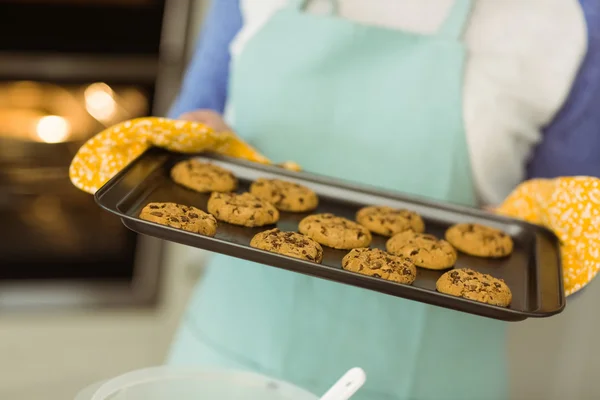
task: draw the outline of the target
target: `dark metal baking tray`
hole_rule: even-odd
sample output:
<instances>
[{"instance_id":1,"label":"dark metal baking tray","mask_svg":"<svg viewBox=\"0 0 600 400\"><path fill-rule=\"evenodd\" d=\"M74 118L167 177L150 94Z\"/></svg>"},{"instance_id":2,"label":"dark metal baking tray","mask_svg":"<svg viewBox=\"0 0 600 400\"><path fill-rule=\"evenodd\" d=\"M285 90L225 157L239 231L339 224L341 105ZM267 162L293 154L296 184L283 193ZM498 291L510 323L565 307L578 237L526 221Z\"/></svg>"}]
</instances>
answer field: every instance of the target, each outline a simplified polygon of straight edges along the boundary
<instances>
[{"instance_id":1,"label":"dark metal baking tray","mask_svg":"<svg viewBox=\"0 0 600 400\"><path fill-rule=\"evenodd\" d=\"M442 238L446 229L453 224L463 222L481 223L501 229L512 236L515 246L512 256L497 260L480 258L460 254L455 267L467 267L504 279L512 290L513 300L509 308L496 307L436 292L434 283L443 272L419 269L416 281L409 286L346 271L341 268L341 260L346 252L325 247L323 263L317 264L252 248L248 245L254 234L273 227L253 228L240 227L220 222L216 236L211 238L138 219L141 208L149 202L174 202L197 207L206 210L208 196L191 191L174 183L169 176L170 168L177 162L190 157L153 148L142 155L100 189L95 195L97 203L105 209L121 217L125 226L139 233L252 261L412 300L500 320L519 321L531 317L546 317L561 312L565 305L558 241L555 235L548 230L522 221L506 218L475 209L429 201L389 191L344 182L321 176L284 170L280 168L212 155L201 155L197 157L222 166L232 171L240 181L240 191L247 190L250 183L260 177L285 179L306 185L316 191L320 199L319 208L314 212L328 212L352 219L359 208L366 205L383 205L414 210L425 219L427 232ZM296 231L298 222L308 214L283 213L277 225L281 230ZM386 238L374 235L372 246L384 249Z\"/></svg>"}]
</instances>

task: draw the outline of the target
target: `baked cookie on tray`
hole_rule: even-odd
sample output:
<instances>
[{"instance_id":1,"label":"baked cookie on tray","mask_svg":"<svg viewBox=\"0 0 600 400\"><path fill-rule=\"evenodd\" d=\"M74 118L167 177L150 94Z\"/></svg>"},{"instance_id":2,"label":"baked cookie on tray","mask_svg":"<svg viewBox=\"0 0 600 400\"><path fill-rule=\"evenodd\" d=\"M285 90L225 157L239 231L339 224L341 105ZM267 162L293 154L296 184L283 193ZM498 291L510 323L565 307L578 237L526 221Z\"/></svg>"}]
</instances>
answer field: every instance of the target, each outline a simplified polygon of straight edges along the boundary
<instances>
[{"instance_id":1,"label":"baked cookie on tray","mask_svg":"<svg viewBox=\"0 0 600 400\"><path fill-rule=\"evenodd\" d=\"M261 178L252 183L250 187L250 193L265 200L270 202L282 211L297 212L304 212L314 210L318 205L318 198L315 192L307 187L291 182L278 179L267 179Z\"/></svg>"},{"instance_id":2,"label":"baked cookie on tray","mask_svg":"<svg viewBox=\"0 0 600 400\"><path fill-rule=\"evenodd\" d=\"M446 232L445 235L446 240L458 250L464 253L475 256L489 258L498 258L507 256L511 254L513 250L513 241L509 235L497 229L489 227L484 225L472 223L462 223L451 226Z\"/></svg>"},{"instance_id":3,"label":"baked cookie on tray","mask_svg":"<svg viewBox=\"0 0 600 400\"><path fill-rule=\"evenodd\" d=\"M342 266L345 270L396 282L406 284L411 284L416 278L417 271L415 266L409 259L389 254L379 249L360 248L351 250L342 260Z\"/></svg>"},{"instance_id":4,"label":"baked cookie on tray","mask_svg":"<svg viewBox=\"0 0 600 400\"><path fill-rule=\"evenodd\" d=\"M174 182L187 188L201 193L218 192L230 192L236 189L238 183L236 177L228 170L213 164L203 162L193 159L178 162L171 170L171 177Z\"/></svg>"},{"instance_id":5,"label":"baked cookie on tray","mask_svg":"<svg viewBox=\"0 0 600 400\"><path fill-rule=\"evenodd\" d=\"M320 263L323 258L323 250L320 244L308 237L299 233L293 232L284 232L276 228L256 234L251 241L250 246L256 248L292 257Z\"/></svg>"},{"instance_id":6,"label":"baked cookie on tray","mask_svg":"<svg viewBox=\"0 0 600 400\"><path fill-rule=\"evenodd\" d=\"M336 216L328 213L311 215L301 220L298 227L299 232L310 237L319 243L323 245L337 249L349 250L355 248L367 247L371 243L372 237L368 229L357 223L349 220L345 218Z\"/></svg>"},{"instance_id":7,"label":"baked cookie on tray","mask_svg":"<svg viewBox=\"0 0 600 400\"><path fill-rule=\"evenodd\" d=\"M217 228L217 220L211 215L197 208L168 202L162 203L158 202L154 202L146 205L141 211L139 216L141 219L176 228L208 236L214 236Z\"/></svg>"},{"instance_id":8,"label":"baked cookie on tray","mask_svg":"<svg viewBox=\"0 0 600 400\"><path fill-rule=\"evenodd\" d=\"M232 193L223 193L213 192L210 197L208 203L208 210L210 214L214 215L217 219L231 224L249 227L257 227L274 224L279 220L279 213L275 206L247 192L242 194Z\"/></svg>"},{"instance_id":9,"label":"baked cookie on tray","mask_svg":"<svg viewBox=\"0 0 600 400\"><path fill-rule=\"evenodd\" d=\"M387 251L392 254L409 258L416 266L427 269L440 270L450 268L456 263L457 257L457 253L451 244L430 234L419 233L409 230L395 235L387 241L386 246Z\"/></svg>"},{"instance_id":10,"label":"baked cookie on tray","mask_svg":"<svg viewBox=\"0 0 600 400\"><path fill-rule=\"evenodd\" d=\"M436 283L436 288L439 292L492 305L505 307L509 306L512 300L512 294L510 289L502 279L496 278L490 275L477 272L467 268L451 270L445 273L440 277Z\"/></svg>"},{"instance_id":11,"label":"baked cookie on tray","mask_svg":"<svg viewBox=\"0 0 600 400\"><path fill-rule=\"evenodd\" d=\"M390 236L407 230L411 230L420 233L425 231L425 225L421 217L416 212L384 206L369 206L361 209L357 212L356 217L357 222L369 229L371 232L386 236Z\"/></svg>"}]
</instances>

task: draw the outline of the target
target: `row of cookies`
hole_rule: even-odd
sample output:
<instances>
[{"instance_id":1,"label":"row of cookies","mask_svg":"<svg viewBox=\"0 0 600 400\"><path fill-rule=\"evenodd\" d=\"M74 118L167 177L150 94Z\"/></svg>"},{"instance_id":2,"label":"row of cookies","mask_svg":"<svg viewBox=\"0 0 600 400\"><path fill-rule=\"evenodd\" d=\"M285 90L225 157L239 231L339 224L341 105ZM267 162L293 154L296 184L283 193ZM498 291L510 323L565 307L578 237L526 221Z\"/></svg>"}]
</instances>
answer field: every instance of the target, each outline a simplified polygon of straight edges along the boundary
<instances>
[{"instance_id":1,"label":"row of cookies","mask_svg":"<svg viewBox=\"0 0 600 400\"><path fill-rule=\"evenodd\" d=\"M314 210L318 205L318 197L314 191L301 185L276 179L259 179L251 184L249 192L239 194L234 192L238 187L238 182L233 173L216 165L191 159L177 163L170 171L173 181L187 188L200 193L211 193L207 207L210 216L227 223L249 227L258 227L275 224L279 219L279 211L296 212L306 212ZM299 223L299 232L282 232L275 228L256 234L251 241L250 246L277 253L321 263L323 254L322 244L330 247L349 249L368 246L372 237L368 230L354 222L328 214L321 214L307 217ZM160 220L153 215L151 210L164 205L148 204L142 211L139 217L172 226L181 219L178 215L163 215L164 211L160 210ZM167 209L180 213L185 206L170 204ZM213 235L217 228L212 227L197 233ZM182 229L199 229L194 225L176 225Z\"/></svg>"},{"instance_id":2,"label":"row of cookies","mask_svg":"<svg viewBox=\"0 0 600 400\"><path fill-rule=\"evenodd\" d=\"M386 249L389 254L405 257L418 267L435 270L451 269L457 261L457 250L470 255L488 258L499 258L511 254L514 245L510 236L499 230L479 224L465 223L452 225L446 232L444 240L425 233L425 224L419 215L411 211L395 209L383 206L372 206L361 209L357 214L357 221L374 233L389 237L386 243ZM513 297L510 289L503 280L466 268L460 268L446 272L436 281L436 289L442 293L499 306L509 306ZM361 266L357 272L371 275L380 275L372 268L367 268L364 262L355 261L348 269L356 270L356 264ZM372 253L380 259L384 253L378 250ZM387 279L395 280L394 276L386 273L381 277L390 275Z\"/></svg>"},{"instance_id":3,"label":"row of cookies","mask_svg":"<svg viewBox=\"0 0 600 400\"><path fill-rule=\"evenodd\" d=\"M383 207L365 207L356 214L357 223L331 214L312 215L303 219L299 225L299 232L283 232L273 229L255 235L250 246L277 253L320 263L323 256L323 250L320 244L333 248L351 250L343 259L342 266L347 270L407 284L412 283L416 278L416 266L433 269L445 269L451 267L456 260L456 253L450 244L431 235L423 234L425 227L422 218L414 212ZM279 211L300 212L312 211L318 204L318 197L311 189L294 183L273 179L259 179L250 186L250 193L227 193L237 188L237 180L231 172L212 164L202 163L196 160L188 160L177 164L171 171L171 178L179 184L201 193L212 192L208 205L209 214L195 208L172 204L148 204L142 212L141 218L206 235L213 236L216 231L216 219L237 225L256 227L274 224L279 218ZM367 249L372 239L370 232L386 236L392 236L387 245L388 253L377 249ZM443 284L446 274L438 282L438 290L449 293L456 284L447 290ZM496 279L482 274L470 280L491 280ZM466 292L477 284L463 285ZM453 230L460 233L464 230L457 226ZM459 236L457 241L459 250L461 241ZM463 293L462 297L468 298L469 293ZM464 251L471 254L468 245ZM453 237L450 229L449 240ZM196 215L201 218L189 218Z\"/></svg>"},{"instance_id":4,"label":"row of cookies","mask_svg":"<svg viewBox=\"0 0 600 400\"><path fill-rule=\"evenodd\" d=\"M207 206L208 213L195 207L172 203L149 203L140 211L140 218L146 220L165 225L208 236L215 236L217 227L217 220L246 227L258 227L275 224L279 219L279 211L273 204L250 193L229 193L213 192L210 196Z\"/></svg>"},{"instance_id":5,"label":"row of cookies","mask_svg":"<svg viewBox=\"0 0 600 400\"><path fill-rule=\"evenodd\" d=\"M366 207L357 212L357 221L364 222L363 216L369 215L371 219L367 218L369 229L361 224L330 214L319 214L306 217L299 223L299 231L317 242L330 247L347 250L352 249L342 259L342 267L346 270L403 284L413 284L417 275L417 266L430 269L447 269L454 266L457 258L457 253L451 244L434 236L414 231L414 229L423 232L425 227L421 217L411 211L390 209L389 207ZM436 289L442 293L499 306L509 306L512 299L511 291L503 280L465 268L447 271L436 281ZM486 227L468 224L450 227L446 235L451 241L456 241L454 236L463 232L481 231L501 242L492 249L493 254L512 252L512 240L503 233ZM398 232L388 240L386 246L387 252L376 248L368 248L372 239L371 230L389 235ZM372 221L379 221L379 224L372 225ZM395 224L393 215L398 217ZM468 246L459 246L468 250Z\"/></svg>"},{"instance_id":6,"label":"row of cookies","mask_svg":"<svg viewBox=\"0 0 600 400\"><path fill-rule=\"evenodd\" d=\"M259 179L252 183L249 192L239 194L234 192L238 187L238 181L232 172L213 164L191 159L177 163L171 170L170 176L174 182L198 193L211 193L207 206L208 214L196 208L170 203L149 203L140 214L140 218L209 236L215 236L218 220L231 224L248 227L260 227L274 224L280 219L279 211L298 212L310 211L318 207L318 197L313 191L301 185L276 179ZM319 263L323 260L323 249L317 242L301 234L294 232L282 232L277 229L271 229L254 236L250 244L253 247ZM194 218L193 223L187 223L189 216L186 212L201 216L202 222Z\"/></svg>"},{"instance_id":7,"label":"row of cookies","mask_svg":"<svg viewBox=\"0 0 600 400\"><path fill-rule=\"evenodd\" d=\"M238 180L231 171L213 164L190 159L177 163L171 170L171 178L178 184L199 193L225 193L237 191L238 186ZM314 210L318 205L318 197L312 190L297 184L274 179L259 179L250 186L250 194L268 202L281 211L298 212L305 212ZM247 195L246 200L251 198Z\"/></svg>"},{"instance_id":8,"label":"row of cookies","mask_svg":"<svg viewBox=\"0 0 600 400\"><path fill-rule=\"evenodd\" d=\"M406 231L393 237L388 241L388 247L394 248L397 240L391 240L398 237L406 236L413 240L398 240L403 244L396 253L412 255L412 259L391 254L378 249L362 247L352 249L342 260L343 269L404 284L411 284L416 278L417 271L415 265L428 267L444 265L442 262L453 264L456 254L450 245L433 237L425 240L423 234L414 239L417 234L411 231ZM307 217L300 224L301 233L280 231L276 228L255 234L251 242L251 246L260 249L319 263L323 257L323 250L317 239L324 244L342 248L364 245L368 246L371 239L369 232L354 222L328 214L320 214ZM510 304L511 296L510 289L502 280L467 269L459 269L447 272L437 281L436 288L441 292L469 299L502 306ZM150 203L142 211L141 218L173 227L211 236L216 233L217 222L214 216L194 207L168 203ZM213 201L209 202L209 208L215 214L238 218L252 218L256 215L254 209L257 203L248 203L248 196L238 195L238 204L242 204L242 210L238 215L225 211L219 211L219 202L227 203L231 197L213 193ZM279 216L274 209L273 215L261 213L255 221L266 222L268 217L275 218ZM442 243L436 252L435 243ZM417 256L419 250L427 255Z\"/></svg>"},{"instance_id":9,"label":"row of cookies","mask_svg":"<svg viewBox=\"0 0 600 400\"><path fill-rule=\"evenodd\" d=\"M451 242L460 250L466 253L486 257L500 257L510 254L513 244L509 236L495 229L475 224L457 224L448 229L446 236L449 242L424 233L425 225L421 217L412 211L372 206L358 210L356 219L361 224L330 214L318 214L304 218L299 225L299 231L326 246L344 250L353 249L342 259L342 267L349 271L405 284L413 284L417 274L416 266L429 269L440 270L453 267L457 259L457 253ZM499 306L508 306L512 299L511 291L504 281L469 269L458 269L444 273L435 284L438 291L455 296ZM372 239L371 232L386 236L393 235L386 243L386 252L379 249L368 249Z\"/></svg>"},{"instance_id":10,"label":"row of cookies","mask_svg":"<svg viewBox=\"0 0 600 400\"><path fill-rule=\"evenodd\" d=\"M420 267L432 269L445 269L451 267L456 260L456 249L464 253L475 256L489 258L498 258L507 256L512 252L513 246L512 238L501 231L481 224L467 223L455 224L446 231L445 240L441 240L432 235L425 234L425 225L423 220L416 212L384 206L368 206L359 210L356 215L356 221L374 233L391 238L386 245L387 250L394 254L402 254L411 258L416 255L411 253L423 249L428 255L419 254L419 257L414 257Z\"/></svg>"}]
</instances>

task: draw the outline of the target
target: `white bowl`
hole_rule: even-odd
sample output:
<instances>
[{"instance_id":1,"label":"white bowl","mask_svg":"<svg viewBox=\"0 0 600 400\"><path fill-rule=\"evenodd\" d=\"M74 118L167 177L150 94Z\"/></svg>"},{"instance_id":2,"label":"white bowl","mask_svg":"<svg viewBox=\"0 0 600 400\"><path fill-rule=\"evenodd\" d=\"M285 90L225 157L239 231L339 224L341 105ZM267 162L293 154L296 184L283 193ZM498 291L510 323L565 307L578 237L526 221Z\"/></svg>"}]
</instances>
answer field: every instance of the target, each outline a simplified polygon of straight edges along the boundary
<instances>
[{"instance_id":1,"label":"white bowl","mask_svg":"<svg viewBox=\"0 0 600 400\"><path fill-rule=\"evenodd\" d=\"M76 396L75 400L169 400L173 399L182 400L318 400L317 396L291 384L257 374L237 371L214 370L174 367L164 366L144 369L130 372L107 381L94 384L83 390Z\"/></svg>"}]
</instances>

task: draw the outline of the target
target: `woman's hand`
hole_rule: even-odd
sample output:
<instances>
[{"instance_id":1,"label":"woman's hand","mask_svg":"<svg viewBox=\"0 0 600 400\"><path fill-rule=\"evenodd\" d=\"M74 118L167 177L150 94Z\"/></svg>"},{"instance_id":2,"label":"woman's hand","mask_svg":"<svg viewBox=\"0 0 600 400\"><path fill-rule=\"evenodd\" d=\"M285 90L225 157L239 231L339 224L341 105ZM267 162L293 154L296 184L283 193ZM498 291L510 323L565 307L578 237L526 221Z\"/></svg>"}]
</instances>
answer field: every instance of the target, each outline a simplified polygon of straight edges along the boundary
<instances>
[{"instance_id":1,"label":"woman's hand","mask_svg":"<svg viewBox=\"0 0 600 400\"><path fill-rule=\"evenodd\" d=\"M229 131L233 130L227 125L222 116L218 113L212 110L206 109L200 109L193 111L180 115L178 119L202 123L208 126L218 132Z\"/></svg>"},{"instance_id":2,"label":"woman's hand","mask_svg":"<svg viewBox=\"0 0 600 400\"><path fill-rule=\"evenodd\" d=\"M207 109L200 109L194 111L182 114L178 119L194 122L198 122L208 126L218 132L234 132L226 123L220 114L214 111ZM241 140L236 138L236 142L229 145L230 150L236 148L235 144L243 149L237 151L249 151L255 154L252 160L265 163L269 161ZM282 168L294 171L300 171L303 169L296 163L291 161L287 161L276 165ZM239 157L240 153L233 156ZM228 156L233 154L224 154Z\"/></svg>"}]
</instances>

